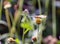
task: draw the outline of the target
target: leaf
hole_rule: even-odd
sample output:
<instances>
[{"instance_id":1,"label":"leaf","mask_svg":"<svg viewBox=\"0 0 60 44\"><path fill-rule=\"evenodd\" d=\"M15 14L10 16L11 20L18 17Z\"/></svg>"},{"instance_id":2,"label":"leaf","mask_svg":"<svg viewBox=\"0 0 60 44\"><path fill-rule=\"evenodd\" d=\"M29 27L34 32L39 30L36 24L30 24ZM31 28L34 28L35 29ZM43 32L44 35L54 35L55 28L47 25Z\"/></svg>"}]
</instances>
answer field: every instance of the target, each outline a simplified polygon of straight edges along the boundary
<instances>
[{"instance_id":1,"label":"leaf","mask_svg":"<svg viewBox=\"0 0 60 44\"><path fill-rule=\"evenodd\" d=\"M20 44L20 40L17 38L15 39L17 44Z\"/></svg>"},{"instance_id":2,"label":"leaf","mask_svg":"<svg viewBox=\"0 0 60 44\"><path fill-rule=\"evenodd\" d=\"M21 23L21 27L24 28L29 29L29 30L33 29L33 26L29 23L23 22L25 23Z\"/></svg>"}]
</instances>

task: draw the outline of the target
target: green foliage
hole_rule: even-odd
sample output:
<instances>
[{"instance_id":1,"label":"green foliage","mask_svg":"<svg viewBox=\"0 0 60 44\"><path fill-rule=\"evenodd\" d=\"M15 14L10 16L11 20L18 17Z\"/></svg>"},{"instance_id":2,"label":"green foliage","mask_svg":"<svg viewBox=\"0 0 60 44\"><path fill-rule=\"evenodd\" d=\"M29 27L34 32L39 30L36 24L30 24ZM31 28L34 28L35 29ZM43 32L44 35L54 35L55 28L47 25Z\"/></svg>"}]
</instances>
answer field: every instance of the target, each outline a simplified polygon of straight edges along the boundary
<instances>
[{"instance_id":1,"label":"green foliage","mask_svg":"<svg viewBox=\"0 0 60 44\"><path fill-rule=\"evenodd\" d=\"M59 44L60 44L60 40L56 43Z\"/></svg>"},{"instance_id":2,"label":"green foliage","mask_svg":"<svg viewBox=\"0 0 60 44\"><path fill-rule=\"evenodd\" d=\"M12 2L14 0L9 0L7 1Z\"/></svg>"},{"instance_id":3,"label":"green foliage","mask_svg":"<svg viewBox=\"0 0 60 44\"><path fill-rule=\"evenodd\" d=\"M20 40L17 38L15 39L17 44L20 44Z\"/></svg>"},{"instance_id":4,"label":"green foliage","mask_svg":"<svg viewBox=\"0 0 60 44\"><path fill-rule=\"evenodd\" d=\"M24 20L21 24L20 26L25 29L26 29L24 33L25 34L29 31L33 29L33 27L34 29L33 24L31 24L31 21L29 17L28 19L25 15L23 18L23 20Z\"/></svg>"},{"instance_id":5,"label":"green foliage","mask_svg":"<svg viewBox=\"0 0 60 44\"><path fill-rule=\"evenodd\" d=\"M21 23L21 27L31 30L33 28L30 23L23 22L25 23Z\"/></svg>"},{"instance_id":6,"label":"green foliage","mask_svg":"<svg viewBox=\"0 0 60 44\"><path fill-rule=\"evenodd\" d=\"M21 27L26 29L27 30L23 33L25 34L30 30L34 29L33 28L33 27L30 22L23 22L25 23L21 23Z\"/></svg>"}]
</instances>

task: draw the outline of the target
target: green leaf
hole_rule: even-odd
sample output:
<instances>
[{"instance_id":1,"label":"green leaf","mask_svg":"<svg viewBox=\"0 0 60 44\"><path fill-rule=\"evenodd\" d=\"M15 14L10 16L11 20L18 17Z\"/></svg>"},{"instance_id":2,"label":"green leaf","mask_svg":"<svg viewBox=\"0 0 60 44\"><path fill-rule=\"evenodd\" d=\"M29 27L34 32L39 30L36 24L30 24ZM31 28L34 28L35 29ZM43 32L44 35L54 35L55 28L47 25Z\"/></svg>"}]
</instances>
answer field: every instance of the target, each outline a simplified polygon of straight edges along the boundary
<instances>
[{"instance_id":1,"label":"green leaf","mask_svg":"<svg viewBox=\"0 0 60 44\"><path fill-rule=\"evenodd\" d=\"M30 23L23 22L25 23L21 23L21 27L25 28L30 30L34 28L33 27Z\"/></svg>"},{"instance_id":2,"label":"green leaf","mask_svg":"<svg viewBox=\"0 0 60 44\"><path fill-rule=\"evenodd\" d=\"M20 44L20 40L17 38L15 39L17 44Z\"/></svg>"}]
</instances>

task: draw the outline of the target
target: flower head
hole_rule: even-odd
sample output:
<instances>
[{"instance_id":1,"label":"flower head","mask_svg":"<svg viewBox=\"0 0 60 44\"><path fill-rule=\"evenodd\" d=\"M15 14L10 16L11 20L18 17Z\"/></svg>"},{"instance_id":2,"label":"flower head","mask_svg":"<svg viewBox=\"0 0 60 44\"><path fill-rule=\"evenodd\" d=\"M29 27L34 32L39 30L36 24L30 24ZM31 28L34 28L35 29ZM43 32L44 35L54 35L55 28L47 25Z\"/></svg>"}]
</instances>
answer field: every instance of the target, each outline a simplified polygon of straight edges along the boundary
<instances>
[{"instance_id":1,"label":"flower head","mask_svg":"<svg viewBox=\"0 0 60 44\"><path fill-rule=\"evenodd\" d=\"M8 38L8 40L7 38L8 42L14 42L16 41L12 38Z\"/></svg>"},{"instance_id":2,"label":"flower head","mask_svg":"<svg viewBox=\"0 0 60 44\"><path fill-rule=\"evenodd\" d=\"M44 15L39 15L38 17L42 18L46 18L48 16Z\"/></svg>"},{"instance_id":3,"label":"flower head","mask_svg":"<svg viewBox=\"0 0 60 44\"><path fill-rule=\"evenodd\" d=\"M29 13L28 9L26 9L22 12L25 13L29 14Z\"/></svg>"},{"instance_id":4,"label":"flower head","mask_svg":"<svg viewBox=\"0 0 60 44\"><path fill-rule=\"evenodd\" d=\"M32 38L32 42L36 42L37 41L37 37L33 36Z\"/></svg>"},{"instance_id":5,"label":"flower head","mask_svg":"<svg viewBox=\"0 0 60 44\"><path fill-rule=\"evenodd\" d=\"M33 32L32 41L32 42L36 42L38 37L38 30L36 30Z\"/></svg>"},{"instance_id":6,"label":"flower head","mask_svg":"<svg viewBox=\"0 0 60 44\"><path fill-rule=\"evenodd\" d=\"M39 16L34 17L36 18L36 23L39 24L41 23L41 20Z\"/></svg>"},{"instance_id":7,"label":"flower head","mask_svg":"<svg viewBox=\"0 0 60 44\"><path fill-rule=\"evenodd\" d=\"M4 9L10 8L12 6L10 2L6 1L4 1Z\"/></svg>"}]
</instances>

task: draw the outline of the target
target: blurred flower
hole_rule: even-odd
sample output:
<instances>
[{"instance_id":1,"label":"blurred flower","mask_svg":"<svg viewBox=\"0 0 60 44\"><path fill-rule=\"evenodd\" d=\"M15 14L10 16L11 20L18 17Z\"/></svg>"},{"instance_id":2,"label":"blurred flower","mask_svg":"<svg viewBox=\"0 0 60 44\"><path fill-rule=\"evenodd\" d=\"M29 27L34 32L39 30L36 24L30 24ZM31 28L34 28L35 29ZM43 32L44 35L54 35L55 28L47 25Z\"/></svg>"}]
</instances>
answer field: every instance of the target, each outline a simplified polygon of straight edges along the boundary
<instances>
[{"instance_id":1,"label":"blurred flower","mask_svg":"<svg viewBox=\"0 0 60 44\"><path fill-rule=\"evenodd\" d=\"M12 38L8 38L7 40L10 44L10 42L14 42L16 41Z\"/></svg>"},{"instance_id":2,"label":"blurred flower","mask_svg":"<svg viewBox=\"0 0 60 44\"><path fill-rule=\"evenodd\" d=\"M43 39L43 42L46 44L56 44L57 43L57 39L56 38L51 36L50 34L48 37L47 35L47 37Z\"/></svg>"},{"instance_id":3,"label":"blurred flower","mask_svg":"<svg viewBox=\"0 0 60 44\"><path fill-rule=\"evenodd\" d=\"M43 39L43 42L47 44L48 43L53 39L51 35L47 36L47 37Z\"/></svg>"},{"instance_id":4,"label":"blurred flower","mask_svg":"<svg viewBox=\"0 0 60 44\"><path fill-rule=\"evenodd\" d=\"M36 30L33 32L32 41L32 42L36 42L37 40L38 34L38 30Z\"/></svg>"},{"instance_id":5,"label":"blurred flower","mask_svg":"<svg viewBox=\"0 0 60 44\"><path fill-rule=\"evenodd\" d=\"M16 4L14 6L14 10L18 10L19 6L20 5Z\"/></svg>"},{"instance_id":6,"label":"blurred flower","mask_svg":"<svg viewBox=\"0 0 60 44\"><path fill-rule=\"evenodd\" d=\"M34 36L33 38L32 36L32 42L36 42L37 40L38 39Z\"/></svg>"},{"instance_id":7,"label":"blurred flower","mask_svg":"<svg viewBox=\"0 0 60 44\"><path fill-rule=\"evenodd\" d=\"M35 19L36 17L36 23L39 24L41 23L41 21L40 17L36 16Z\"/></svg>"},{"instance_id":8,"label":"blurred flower","mask_svg":"<svg viewBox=\"0 0 60 44\"><path fill-rule=\"evenodd\" d=\"M44 15L39 15L40 18L46 18L48 16Z\"/></svg>"},{"instance_id":9,"label":"blurred flower","mask_svg":"<svg viewBox=\"0 0 60 44\"><path fill-rule=\"evenodd\" d=\"M10 37L11 38L7 38L5 41L5 44L17 44L15 39L14 39Z\"/></svg>"},{"instance_id":10,"label":"blurred flower","mask_svg":"<svg viewBox=\"0 0 60 44\"><path fill-rule=\"evenodd\" d=\"M29 14L29 13L28 9L26 9L22 12L25 13Z\"/></svg>"},{"instance_id":11,"label":"blurred flower","mask_svg":"<svg viewBox=\"0 0 60 44\"><path fill-rule=\"evenodd\" d=\"M57 44L57 41L59 41L55 38L53 38L49 44Z\"/></svg>"},{"instance_id":12,"label":"blurred flower","mask_svg":"<svg viewBox=\"0 0 60 44\"><path fill-rule=\"evenodd\" d=\"M4 9L10 8L12 6L10 2L6 1L5 0L3 6L4 4Z\"/></svg>"},{"instance_id":13,"label":"blurred flower","mask_svg":"<svg viewBox=\"0 0 60 44\"><path fill-rule=\"evenodd\" d=\"M36 23L40 24L40 23L44 22L45 23L47 16L45 15L38 15L33 17L33 22Z\"/></svg>"},{"instance_id":14,"label":"blurred flower","mask_svg":"<svg viewBox=\"0 0 60 44\"><path fill-rule=\"evenodd\" d=\"M24 22L25 21L27 16L29 13L28 9L25 9L22 14L24 17L25 18L22 18L21 22Z\"/></svg>"}]
</instances>

